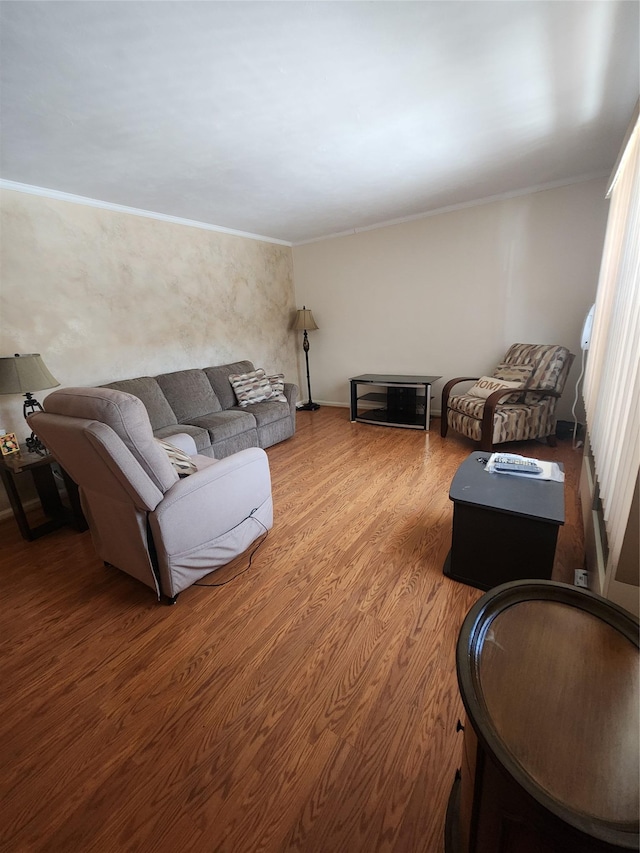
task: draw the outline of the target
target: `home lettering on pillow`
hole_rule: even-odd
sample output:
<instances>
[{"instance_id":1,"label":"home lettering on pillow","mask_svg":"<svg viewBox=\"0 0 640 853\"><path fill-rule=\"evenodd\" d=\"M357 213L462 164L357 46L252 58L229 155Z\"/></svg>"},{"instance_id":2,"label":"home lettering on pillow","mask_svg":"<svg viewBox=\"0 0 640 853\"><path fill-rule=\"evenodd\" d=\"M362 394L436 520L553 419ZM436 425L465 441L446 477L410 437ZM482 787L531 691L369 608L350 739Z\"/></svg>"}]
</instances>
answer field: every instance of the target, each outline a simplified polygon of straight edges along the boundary
<instances>
[{"instance_id":1,"label":"home lettering on pillow","mask_svg":"<svg viewBox=\"0 0 640 853\"><path fill-rule=\"evenodd\" d=\"M487 399L491 393L501 390L509 391L523 388L524 383L520 381L509 381L500 379L493 377L484 376L477 380L475 385L468 392L470 395L482 398Z\"/></svg>"}]
</instances>

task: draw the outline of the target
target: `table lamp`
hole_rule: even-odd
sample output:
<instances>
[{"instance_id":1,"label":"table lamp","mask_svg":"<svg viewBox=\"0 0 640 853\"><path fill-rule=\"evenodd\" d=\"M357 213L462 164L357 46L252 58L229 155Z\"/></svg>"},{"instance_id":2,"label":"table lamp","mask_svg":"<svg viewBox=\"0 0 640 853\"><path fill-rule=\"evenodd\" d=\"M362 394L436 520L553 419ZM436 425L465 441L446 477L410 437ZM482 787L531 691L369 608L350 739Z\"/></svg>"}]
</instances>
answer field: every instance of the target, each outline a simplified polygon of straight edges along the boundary
<instances>
[{"instance_id":1,"label":"table lamp","mask_svg":"<svg viewBox=\"0 0 640 853\"><path fill-rule=\"evenodd\" d=\"M43 410L42 406L33 396L33 392L52 388L60 384L49 371L41 358L40 354L15 354L14 356L0 357L0 395L24 394L23 413L25 419L36 410ZM31 431L31 435L26 441L27 450L43 455L46 449L35 434Z\"/></svg>"}]
</instances>

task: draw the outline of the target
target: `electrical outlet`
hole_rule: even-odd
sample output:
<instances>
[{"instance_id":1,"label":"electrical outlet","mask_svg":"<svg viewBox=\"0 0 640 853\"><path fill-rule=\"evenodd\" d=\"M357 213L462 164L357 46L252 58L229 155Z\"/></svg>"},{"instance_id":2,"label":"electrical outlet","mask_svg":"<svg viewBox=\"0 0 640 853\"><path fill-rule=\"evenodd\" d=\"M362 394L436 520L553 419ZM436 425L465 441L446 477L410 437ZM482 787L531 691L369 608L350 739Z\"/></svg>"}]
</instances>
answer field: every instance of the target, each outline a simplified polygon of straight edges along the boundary
<instances>
[{"instance_id":1,"label":"electrical outlet","mask_svg":"<svg viewBox=\"0 0 640 853\"><path fill-rule=\"evenodd\" d=\"M577 587L588 588L588 574L586 570L576 569L574 573L574 585Z\"/></svg>"}]
</instances>

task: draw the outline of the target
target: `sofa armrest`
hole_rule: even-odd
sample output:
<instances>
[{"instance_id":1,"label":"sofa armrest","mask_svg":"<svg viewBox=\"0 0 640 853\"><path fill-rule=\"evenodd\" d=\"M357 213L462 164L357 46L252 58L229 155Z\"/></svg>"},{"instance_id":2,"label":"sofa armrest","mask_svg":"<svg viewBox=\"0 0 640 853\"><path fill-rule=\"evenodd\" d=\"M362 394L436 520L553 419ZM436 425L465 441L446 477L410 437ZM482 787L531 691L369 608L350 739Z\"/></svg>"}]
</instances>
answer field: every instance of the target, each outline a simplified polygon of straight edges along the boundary
<instances>
[{"instance_id":1,"label":"sofa armrest","mask_svg":"<svg viewBox=\"0 0 640 853\"><path fill-rule=\"evenodd\" d=\"M292 416L296 417L295 416L296 410L296 405L298 398L299 389L297 385L292 383L284 383L284 394L288 401Z\"/></svg>"}]
</instances>

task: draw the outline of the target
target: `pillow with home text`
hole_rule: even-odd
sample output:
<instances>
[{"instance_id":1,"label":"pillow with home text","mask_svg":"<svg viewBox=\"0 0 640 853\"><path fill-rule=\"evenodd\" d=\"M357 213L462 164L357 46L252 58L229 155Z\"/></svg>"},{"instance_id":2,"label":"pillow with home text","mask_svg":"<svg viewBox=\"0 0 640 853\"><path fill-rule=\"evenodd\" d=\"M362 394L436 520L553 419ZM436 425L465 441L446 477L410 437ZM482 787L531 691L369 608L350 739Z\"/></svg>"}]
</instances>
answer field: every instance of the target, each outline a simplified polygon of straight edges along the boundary
<instances>
[{"instance_id":1,"label":"pillow with home text","mask_svg":"<svg viewBox=\"0 0 640 853\"><path fill-rule=\"evenodd\" d=\"M467 393L478 398L487 399L492 393L503 389L507 391L523 388L524 383L517 381L510 381L499 379L495 377L482 376L477 380L475 385ZM500 402L503 403L502 399Z\"/></svg>"}]
</instances>

